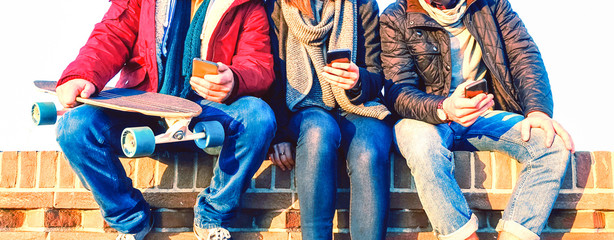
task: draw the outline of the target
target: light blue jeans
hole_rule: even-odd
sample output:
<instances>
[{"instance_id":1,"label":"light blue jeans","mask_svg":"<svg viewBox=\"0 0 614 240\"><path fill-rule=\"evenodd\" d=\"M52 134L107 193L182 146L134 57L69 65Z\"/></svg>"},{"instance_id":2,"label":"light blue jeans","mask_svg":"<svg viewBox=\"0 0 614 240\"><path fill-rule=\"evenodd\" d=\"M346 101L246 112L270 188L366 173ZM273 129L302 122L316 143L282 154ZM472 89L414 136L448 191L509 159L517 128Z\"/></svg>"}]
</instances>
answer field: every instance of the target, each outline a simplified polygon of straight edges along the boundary
<instances>
[{"instance_id":1,"label":"light blue jeans","mask_svg":"<svg viewBox=\"0 0 614 240\"><path fill-rule=\"evenodd\" d=\"M322 239L327 240L332 239L332 226L336 203L338 164L338 153L340 149L345 156L350 182L350 234L353 239L384 239L386 234L389 202L389 156L392 139L392 132L391 125L377 119L339 112L338 110L327 111L317 107L311 107L300 110L291 117L290 128L297 139L295 174L301 213L301 226L302 238L306 240Z\"/></svg>"},{"instance_id":2,"label":"light blue jeans","mask_svg":"<svg viewBox=\"0 0 614 240\"><path fill-rule=\"evenodd\" d=\"M125 127L150 126L156 135L166 130L159 123L159 118L83 105L67 112L60 120L57 127L57 140L71 166L84 185L93 193L94 198L100 207L104 218L110 226L123 233L135 233L147 226L150 215L150 208L139 190L134 188L131 179L127 177L124 169L118 157L123 156L120 144L120 135ZM193 99L203 107L203 113L192 120L191 126L201 121L219 121L225 128L225 139L210 186L198 195L195 208L195 225L202 228L225 227L238 209L241 196L249 185L250 180L262 163L276 128L273 112L265 102L255 97L243 97L229 105L217 103L201 99ZM192 141L178 143L157 145L155 150L188 151L200 151Z\"/></svg>"},{"instance_id":3,"label":"light blue jeans","mask_svg":"<svg viewBox=\"0 0 614 240\"><path fill-rule=\"evenodd\" d=\"M435 231L441 239L465 239L478 229L477 219L472 213L454 177L453 151L496 151L504 153L518 160L523 166L509 202L497 227L497 231L508 231L524 239L537 239L543 228L555 203L566 170L572 154L566 149L562 139L557 136L549 149L544 145L545 133L540 129L532 129L530 141L524 142L521 137L521 121L525 118L521 115L500 111L493 111L481 116L471 127L464 127L456 123L434 125L411 119L403 119L397 122L394 128L394 138L400 152L405 158L413 176L420 200Z\"/></svg>"}]
</instances>

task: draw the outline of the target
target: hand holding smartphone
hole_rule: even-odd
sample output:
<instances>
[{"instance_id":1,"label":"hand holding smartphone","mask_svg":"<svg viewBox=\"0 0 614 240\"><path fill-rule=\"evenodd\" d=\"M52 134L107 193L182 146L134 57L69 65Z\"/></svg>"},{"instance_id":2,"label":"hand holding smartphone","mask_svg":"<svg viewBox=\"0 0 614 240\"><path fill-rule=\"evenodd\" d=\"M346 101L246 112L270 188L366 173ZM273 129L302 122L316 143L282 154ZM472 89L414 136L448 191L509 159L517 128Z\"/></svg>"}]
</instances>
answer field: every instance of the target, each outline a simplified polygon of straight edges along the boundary
<instances>
[{"instance_id":1,"label":"hand holding smartphone","mask_svg":"<svg viewBox=\"0 0 614 240\"><path fill-rule=\"evenodd\" d=\"M468 98L472 98L480 94L481 93L488 93L488 88L487 83L485 79L482 79L469 84L465 87L465 97Z\"/></svg>"},{"instance_id":2,"label":"hand holding smartphone","mask_svg":"<svg viewBox=\"0 0 614 240\"><path fill-rule=\"evenodd\" d=\"M205 60L198 58L193 58L193 63L192 76L203 78L206 75L217 75L218 73L218 67L217 63Z\"/></svg>"},{"instance_id":3,"label":"hand holding smartphone","mask_svg":"<svg viewBox=\"0 0 614 240\"><path fill-rule=\"evenodd\" d=\"M334 49L336 50L331 50L327 52L327 55L326 62L329 67L335 62L350 63L351 61L351 50L347 49Z\"/></svg>"}]
</instances>

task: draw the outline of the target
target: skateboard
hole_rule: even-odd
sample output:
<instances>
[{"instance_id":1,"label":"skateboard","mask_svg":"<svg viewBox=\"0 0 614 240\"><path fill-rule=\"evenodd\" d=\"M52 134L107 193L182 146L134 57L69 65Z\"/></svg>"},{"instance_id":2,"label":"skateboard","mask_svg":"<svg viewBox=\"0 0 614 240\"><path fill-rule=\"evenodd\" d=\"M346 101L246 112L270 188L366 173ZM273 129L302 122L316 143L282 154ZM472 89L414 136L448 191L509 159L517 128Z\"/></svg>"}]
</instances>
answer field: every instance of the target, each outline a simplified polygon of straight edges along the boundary
<instances>
[{"instance_id":1,"label":"skateboard","mask_svg":"<svg viewBox=\"0 0 614 240\"><path fill-rule=\"evenodd\" d=\"M148 127L134 127L124 129L121 135L121 146L124 153L127 157L138 157L149 156L154 152L156 144L194 140L197 146L202 149L218 147L222 145L224 140L224 129L218 121L207 121L197 123L192 132L188 129L191 119L202 112L201 106L189 100L174 96L131 89L105 87L99 94L88 98L77 97L76 101L85 104L120 111L140 113L144 115L160 117L164 119L168 127L165 133L154 136L153 131ZM33 104L31 112L33 122L37 125L54 125L58 117L71 109L57 110L54 102L38 102ZM34 81L34 85L43 92L55 95L56 81Z\"/></svg>"}]
</instances>

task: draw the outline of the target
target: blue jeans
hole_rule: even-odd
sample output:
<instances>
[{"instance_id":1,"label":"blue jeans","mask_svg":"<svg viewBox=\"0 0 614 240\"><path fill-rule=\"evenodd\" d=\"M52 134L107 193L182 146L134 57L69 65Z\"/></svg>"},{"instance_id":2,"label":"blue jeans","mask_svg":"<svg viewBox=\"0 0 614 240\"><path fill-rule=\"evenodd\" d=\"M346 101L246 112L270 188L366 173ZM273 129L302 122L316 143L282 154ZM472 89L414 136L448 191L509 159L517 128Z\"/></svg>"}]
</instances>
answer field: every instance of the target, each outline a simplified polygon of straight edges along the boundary
<instances>
[{"instance_id":1,"label":"blue jeans","mask_svg":"<svg viewBox=\"0 0 614 240\"><path fill-rule=\"evenodd\" d=\"M571 154L566 148L561 138L556 137L552 147L548 148L544 145L545 133L540 129L532 129L530 141L524 142L521 138L521 121L525 118L521 115L500 111L493 111L481 116L471 127L464 127L456 123L433 125L420 121L409 119L401 119L395 126L394 133L398 149L405 158L414 178L419 197L435 231L439 234L440 239L464 239L478 229L477 220L470 209L454 177L453 151L496 151L504 153L518 160L523 166L510 200L497 227L497 231L508 231L524 239L537 239L545 224L556 200Z\"/></svg>"},{"instance_id":2,"label":"blue jeans","mask_svg":"<svg viewBox=\"0 0 614 240\"><path fill-rule=\"evenodd\" d=\"M350 233L353 239L384 239L387 227L387 218L389 203L389 155L391 144L392 131L390 125L376 119L340 112L336 110L330 111L315 107L311 107L300 110L292 116L289 127L297 140L295 173L300 210L302 238L307 240L318 239L332 239L332 225L335 211L337 186L338 161L337 156L340 149L347 160L347 170L350 180Z\"/></svg>"},{"instance_id":3,"label":"blue jeans","mask_svg":"<svg viewBox=\"0 0 614 240\"><path fill-rule=\"evenodd\" d=\"M94 198L100 207L104 218L110 226L123 233L135 233L147 226L150 215L150 208L139 190L133 188L132 181L127 176L118 157L123 155L120 145L120 135L125 127L148 126L157 134L166 131L159 123L159 118L83 105L67 112L60 120L57 127L57 140L70 164L82 182L93 194ZM224 227L235 214L239 206L241 195L249 185L250 180L262 163L276 128L273 112L265 102L255 97L243 97L229 105L221 104L201 99L196 100L203 108L202 114L192 120L191 126L201 121L219 121L225 128L225 140L218 160L214 170L214 175L209 187L199 194L194 208L196 225L201 228ZM192 141L178 143L157 145L157 149L165 148L182 151L200 151Z\"/></svg>"}]
</instances>

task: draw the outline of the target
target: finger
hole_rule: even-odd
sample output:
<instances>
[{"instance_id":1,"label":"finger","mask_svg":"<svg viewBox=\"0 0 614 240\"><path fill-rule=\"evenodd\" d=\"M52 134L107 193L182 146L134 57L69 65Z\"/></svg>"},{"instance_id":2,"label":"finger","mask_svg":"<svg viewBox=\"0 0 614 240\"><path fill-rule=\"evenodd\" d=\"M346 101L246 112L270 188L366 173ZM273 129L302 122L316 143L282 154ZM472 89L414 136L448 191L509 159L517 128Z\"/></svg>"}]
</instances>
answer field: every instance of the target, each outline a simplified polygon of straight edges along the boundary
<instances>
[{"instance_id":1,"label":"finger","mask_svg":"<svg viewBox=\"0 0 614 240\"><path fill-rule=\"evenodd\" d=\"M530 133L531 127L530 120L526 119L521 122L521 134L522 140L526 142L530 140Z\"/></svg>"},{"instance_id":2,"label":"finger","mask_svg":"<svg viewBox=\"0 0 614 240\"><path fill-rule=\"evenodd\" d=\"M80 94L81 98L88 98L94 93L96 89L94 85L92 84L86 84Z\"/></svg>"},{"instance_id":3,"label":"finger","mask_svg":"<svg viewBox=\"0 0 614 240\"><path fill-rule=\"evenodd\" d=\"M476 111L461 118L460 119L461 126L462 125L466 127L470 126L481 116L487 111L489 110L489 109L492 105L493 104L489 103L488 104L484 106Z\"/></svg>"},{"instance_id":4,"label":"finger","mask_svg":"<svg viewBox=\"0 0 614 240\"><path fill-rule=\"evenodd\" d=\"M557 122L555 120L553 123L554 129L559 137L564 141L566 148L567 149L573 152L574 152L575 149L573 141L570 134Z\"/></svg>"},{"instance_id":5,"label":"finger","mask_svg":"<svg viewBox=\"0 0 614 240\"><path fill-rule=\"evenodd\" d=\"M333 62L331 65L332 68L334 68L348 70L351 68L351 63L337 62Z\"/></svg>"},{"instance_id":6,"label":"finger","mask_svg":"<svg viewBox=\"0 0 614 240\"><path fill-rule=\"evenodd\" d=\"M286 151L285 149L285 151L289 154L287 154L288 159L293 166L294 166L295 163L294 158L294 154L292 150L291 144L290 143L286 143L285 146Z\"/></svg>"},{"instance_id":7,"label":"finger","mask_svg":"<svg viewBox=\"0 0 614 240\"><path fill-rule=\"evenodd\" d=\"M207 74L201 84L204 88L206 88L212 91L224 92L228 92L230 88L227 86L218 83L213 81L209 81ZM217 78L216 81L218 80Z\"/></svg>"},{"instance_id":8,"label":"finger","mask_svg":"<svg viewBox=\"0 0 614 240\"><path fill-rule=\"evenodd\" d=\"M275 146L274 144L274 152L275 158L277 159L278 165L276 165L284 171L286 170L286 169L284 165L281 161L280 150L280 144L276 144Z\"/></svg>"},{"instance_id":9,"label":"finger","mask_svg":"<svg viewBox=\"0 0 614 240\"><path fill-rule=\"evenodd\" d=\"M220 73L226 71L230 69L227 65L221 62L217 62L218 66L218 73Z\"/></svg>"},{"instance_id":10,"label":"finger","mask_svg":"<svg viewBox=\"0 0 614 240\"><path fill-rule=\"evenodd\" d=\"M280 146L280 150L281 150L280 156L287 169L292 169L294 164L291 149L289 146L289 144L284 144Z\"/></svg>"},{"instance_id":11,"label":"finger","mask_svg":"<svg viewBox=\"0 0 614 240\"><path fill-rule=\"evenodd\" d=\"M324 72L322 74L325 78L326 81L329 82L329 83L347 90L352 88L355 84L356 81L352 80L353 79L344 78Z\"/></svg>"},{"instance_id":12,"label":"finger","mask_svg":"<svg viewBox=\"0 0 614 240\"><path fill-rule=\"evenodd\" d=\"M274 152L269 154L269 159L271 160L272 164L276 166L280 166L280 164L279 159L276 158Z\"/></svg>"}]
</instances>

